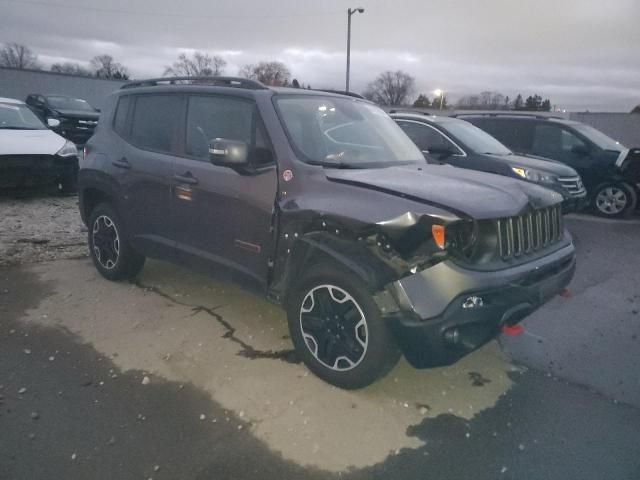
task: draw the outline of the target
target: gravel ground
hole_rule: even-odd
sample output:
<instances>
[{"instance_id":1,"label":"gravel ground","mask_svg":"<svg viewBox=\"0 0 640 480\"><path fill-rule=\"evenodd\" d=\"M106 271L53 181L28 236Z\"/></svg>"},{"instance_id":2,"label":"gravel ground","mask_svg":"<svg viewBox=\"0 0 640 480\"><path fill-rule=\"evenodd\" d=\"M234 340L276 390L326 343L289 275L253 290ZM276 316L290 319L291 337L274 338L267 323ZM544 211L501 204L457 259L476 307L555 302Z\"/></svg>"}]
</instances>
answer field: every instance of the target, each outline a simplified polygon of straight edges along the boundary
<instances>
[{"instance_id":1,"label":"gravel ground","mask_svg":"<svg viewBox=\"0 0 640 480\"><path fill-rule=\"evenodd\" d=\"M87 257L86 229L81 220L78 209L78 200L76 196L48 196L41 193L23 198L0 197L0 266L38 262L57 259Z\"/></svg>"}]
</instances>

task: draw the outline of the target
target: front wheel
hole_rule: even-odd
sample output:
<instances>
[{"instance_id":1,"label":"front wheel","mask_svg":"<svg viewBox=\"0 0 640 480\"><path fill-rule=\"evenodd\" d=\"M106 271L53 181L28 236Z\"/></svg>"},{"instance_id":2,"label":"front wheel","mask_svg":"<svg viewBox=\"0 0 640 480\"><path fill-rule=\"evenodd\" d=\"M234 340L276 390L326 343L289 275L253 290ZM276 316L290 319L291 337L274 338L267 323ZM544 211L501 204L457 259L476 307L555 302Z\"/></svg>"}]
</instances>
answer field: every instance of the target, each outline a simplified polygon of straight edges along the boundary
<instances>
[{"instance_id":1,"label":"front wheel","mask_svg":"<svg viewBox=\"0 0 640 480\"><path fill-rule=\"evenodd\" d=\"M139 273L145 263L145 257L134 250L129 244L125 236L120 218L114 208L109 203L102 203L95 207L89 216L88 229L88 240L90 255L97 270L106 278L110 280L119 280L132 278Z\"/></svg>"},{"instance_id":2,"label":"front wheel","mask_svg":"<svg viewBox=\"0 0 640 480\"><path fill-rule=\"evenodd\" d=\"M384 375L396 364L400 356L400 352L369 290L359 278L349 272L324 267L309 274L292 293L287 304L287 312L290 332L296 350L308 368L324 381L343 389L355 389L365 387Z\"/></svg>"},{"instance_id":3,"label":"front wheel","mask_svg":"<svg viewBox=\"0 0 640 480\"><path fill-rule=\"evenodd\" d=\"M633 188L627 184L620 182L615 183L608 183L597 187L593 195L593 206L598 214L604 217L617 218L628 216L634 211L637 203L637 195Z\"/></svg>"}]
</instances>

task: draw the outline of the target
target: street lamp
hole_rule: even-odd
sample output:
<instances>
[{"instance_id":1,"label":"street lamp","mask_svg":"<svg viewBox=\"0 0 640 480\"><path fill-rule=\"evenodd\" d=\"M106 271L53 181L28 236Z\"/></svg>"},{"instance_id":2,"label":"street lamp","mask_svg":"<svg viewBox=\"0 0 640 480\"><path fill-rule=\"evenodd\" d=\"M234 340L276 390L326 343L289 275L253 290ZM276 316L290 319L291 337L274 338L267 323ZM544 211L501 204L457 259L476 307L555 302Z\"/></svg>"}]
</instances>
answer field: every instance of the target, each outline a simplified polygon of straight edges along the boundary
<instances>
[{"instance_id":1,"label":"street lamp","mask_svg":"<svg viewBox=\"0 0 640 480\"><path fill-rule=\"evenodd\" d=\"M433 92L435 97L440 97L440 105L439 109L442 110L443 106L443 100L444 94L443 90L439 89L434 90L434 92Z\"/></svg>"},{"instance_id":2,"label":"street lamp","mask_svg":"<svg viewBox=\"0 0 640 480\"><path fill-rule=\"evenodd\" d=\"M357 8L348 8L348 21L347 44L347 54L346 77L346 89L345 87L346 92L349 92L350 72L350 52L351 30L351 16L356 13L364 13L364 8L359 7Z\"/></svg>"}]
</instances>

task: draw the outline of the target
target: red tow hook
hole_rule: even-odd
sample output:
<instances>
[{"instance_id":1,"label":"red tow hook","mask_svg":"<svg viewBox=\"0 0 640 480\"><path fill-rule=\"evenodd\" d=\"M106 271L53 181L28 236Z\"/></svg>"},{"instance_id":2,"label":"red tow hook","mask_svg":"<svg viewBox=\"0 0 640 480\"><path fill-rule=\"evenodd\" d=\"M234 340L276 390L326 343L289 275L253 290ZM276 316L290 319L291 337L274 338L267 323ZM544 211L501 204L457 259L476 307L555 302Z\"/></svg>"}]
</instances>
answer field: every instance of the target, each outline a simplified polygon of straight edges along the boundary
<instances>
[{"instance_id":1,"label":"red tow hook","mask_svg":"<svg viewBox=\"0 0 640 480\"><path fill-rule=\"evenodd\" d=\"M503 325L502 330L503 333L507 335L513 336L517 336L523 333L524 333L524 328L523 326L519 324L514 324L516 325Z\"/></svg>"}]
</instances>

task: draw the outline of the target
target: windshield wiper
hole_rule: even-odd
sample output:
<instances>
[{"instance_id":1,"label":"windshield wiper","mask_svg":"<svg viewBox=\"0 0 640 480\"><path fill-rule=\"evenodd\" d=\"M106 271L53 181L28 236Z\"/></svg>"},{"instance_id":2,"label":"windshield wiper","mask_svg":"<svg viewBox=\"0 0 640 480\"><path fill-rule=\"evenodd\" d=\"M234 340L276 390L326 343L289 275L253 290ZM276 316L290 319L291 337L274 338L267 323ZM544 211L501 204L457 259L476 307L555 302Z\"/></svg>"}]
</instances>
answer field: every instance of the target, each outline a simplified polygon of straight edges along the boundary
<instances>
[{"instance_id":1,"label":"windshield wiper","mask_svg":"<svg viewBox=\"0 0 640 480\"><path fill-rule=\"evenodd\" d=\"M340 169L354 169L361 168L356 165L339 161L307 161L308 164Z\"/></svg>"},{"instance_id":2,"label":"windshield wiper","mask_svg":"<svg viewBox=\"0 0 640 480\"><path fill-rule=\"evenodd\" d=\"M0 129L15 130L41 130L38 128L26 127L16 126L0 126Z\"/></svg>"}]
</instances>

